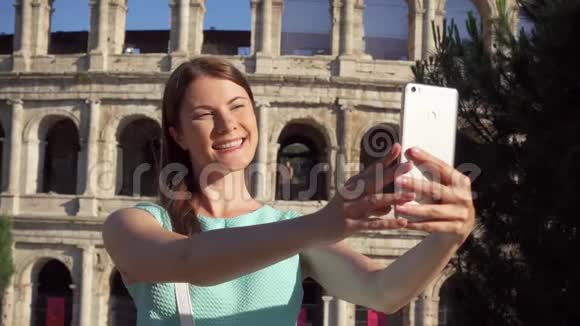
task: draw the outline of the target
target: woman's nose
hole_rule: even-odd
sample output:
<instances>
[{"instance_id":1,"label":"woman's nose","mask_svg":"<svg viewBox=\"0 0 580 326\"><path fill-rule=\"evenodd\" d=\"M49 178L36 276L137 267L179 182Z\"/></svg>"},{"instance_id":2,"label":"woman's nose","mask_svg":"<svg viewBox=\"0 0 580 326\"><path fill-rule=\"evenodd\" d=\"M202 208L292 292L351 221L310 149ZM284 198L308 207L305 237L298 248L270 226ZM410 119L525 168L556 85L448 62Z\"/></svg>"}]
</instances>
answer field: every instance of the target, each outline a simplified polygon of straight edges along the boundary
<instances>
[{"instance_id":1,"label":"woman's nose","mask_svg":"<svg viewBox=\"0 0 580 326\"><path fill-rule=\"evenodd\" d=\"M230 131L235 130L237 126L237 122L235 118L230 112L223 114L225 113L217 114L216 117L215 126L218 132L221 133L226 133Z\"/></svg>"}]
</instances>

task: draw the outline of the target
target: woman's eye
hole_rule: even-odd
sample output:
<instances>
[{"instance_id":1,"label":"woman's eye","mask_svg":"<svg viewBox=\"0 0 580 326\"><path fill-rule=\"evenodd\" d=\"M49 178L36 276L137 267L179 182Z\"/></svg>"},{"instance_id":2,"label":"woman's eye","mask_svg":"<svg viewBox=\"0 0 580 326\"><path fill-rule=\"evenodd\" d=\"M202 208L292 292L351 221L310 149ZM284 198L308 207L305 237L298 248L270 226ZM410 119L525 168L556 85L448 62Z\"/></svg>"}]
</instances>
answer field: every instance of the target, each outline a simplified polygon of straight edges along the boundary
<instances>
[{"instance_id":1,"label":"woman's eye","mask_svg":"<svg viewBox=\"0 0 580 326\"><path fill-rule=\"evenodd\" d=\"M242 105L237 105L235 106L231 109L236 109L241 108L244 106Z\"/></svg>"},{"instance_id":2,"label":"woman's eye","mask_svg":"<svg viewBox=\"0 0 580 326\"><path fill-rule=\"evenodd\" d=\"M202 114L198 115L195 117L196 119L201 118L205 116L212 115L209 113L204 113L206 114Z\"/></svg>"}]
</instances>

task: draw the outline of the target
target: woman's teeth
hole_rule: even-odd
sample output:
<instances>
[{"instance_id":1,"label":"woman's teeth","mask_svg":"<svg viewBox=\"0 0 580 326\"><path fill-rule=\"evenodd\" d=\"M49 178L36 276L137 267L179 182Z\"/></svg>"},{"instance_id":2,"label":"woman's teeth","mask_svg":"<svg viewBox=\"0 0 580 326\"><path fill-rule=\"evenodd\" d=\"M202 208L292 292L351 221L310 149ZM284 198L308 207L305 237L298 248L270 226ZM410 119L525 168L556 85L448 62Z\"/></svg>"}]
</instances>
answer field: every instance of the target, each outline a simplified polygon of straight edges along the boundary
<instances>
[{"instance_id":1,"label":"woman's teeth","mask_svg":"<svg viewBox=\"0 0 580 326\"><path fill-rule=\"evenodd\" d=\"M239 139L239 140L228 143L220 146L217 146L214 148L219 149L226 149L240 146L242 144L243 140L244 139Z\"/></svg>"}]
</instances>

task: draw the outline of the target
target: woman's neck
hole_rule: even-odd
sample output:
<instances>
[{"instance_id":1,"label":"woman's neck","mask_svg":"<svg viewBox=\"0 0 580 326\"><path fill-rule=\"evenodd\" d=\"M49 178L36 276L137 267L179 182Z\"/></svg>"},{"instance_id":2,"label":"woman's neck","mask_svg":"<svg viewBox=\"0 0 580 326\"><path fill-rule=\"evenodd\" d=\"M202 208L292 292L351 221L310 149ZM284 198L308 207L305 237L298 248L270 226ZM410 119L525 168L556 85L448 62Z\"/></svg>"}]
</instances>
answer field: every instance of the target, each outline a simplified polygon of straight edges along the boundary
<instances>
[{"instance_id":1,"label":"woman's neck","mask_svg":"<svg viewBox=\"0 0 580 326\"><path fill-rule=\"evenodd\" d=\"M260 207L262 205L252 197L246 185L244 171L240 170L221 175L214 175L200 178L200 192L193 195L192 202L198 214L207 216L224 217L230 217L237 216Z\"/></svg>"}]
</instances>

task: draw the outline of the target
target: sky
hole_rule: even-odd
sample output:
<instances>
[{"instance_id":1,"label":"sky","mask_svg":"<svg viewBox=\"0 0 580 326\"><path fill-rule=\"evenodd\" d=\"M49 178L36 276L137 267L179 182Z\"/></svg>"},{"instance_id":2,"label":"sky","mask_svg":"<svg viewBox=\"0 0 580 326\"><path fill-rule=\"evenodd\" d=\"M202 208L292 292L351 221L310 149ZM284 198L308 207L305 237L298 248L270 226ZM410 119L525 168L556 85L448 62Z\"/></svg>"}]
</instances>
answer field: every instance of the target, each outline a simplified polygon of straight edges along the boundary
<instances>
[{"instance_id":1,"label":"sky","mask_svg":"<svg viewBox=\"0 0 580 326\"><path fill-rule=\"evenodd\" d=\"M251 18L249 0L206 0L206 14L204 22L204 29L214 28L225 30L250 30ZM167 0L129 0L126 26L128 30L146 30L169 29L169 8ZM88 0L54 0L54 6L53 23L50 31L87 31L89 24L89 9ZM12 34L14 30L14 0L0 0L0 33Z\"/></svg>"},{"instance_id":2,"label":"sky","mask_svg":"<svg viewBox=\"0 0 580 326\"><path fill-rule=\"evenodd\" d=\"M407 2L403 0L366 0L365 21L365 36L386 37L406 38L408 31ZM285 32L305 32L326 33L330 32L330 15L328 10L329 0L286 0L282 25ZM206 15L204 21L204 30L213 27L220 30L250 30L251 21L250 0L206 0ZM169 8L167 0L128 0L127 30L148 30L169 29ZM54 7L53 22L50 31L87 31L89 24L89 13L88 0L54 0ZM461 36L466 35L465 25L464 21L468 11L478 12L472 2L468 0L448 0L446 10L449 18L454 18L458 25ZM0 0L0 33L12 34L14 30L14 0Z\"/></svg>"}]
</instances>

